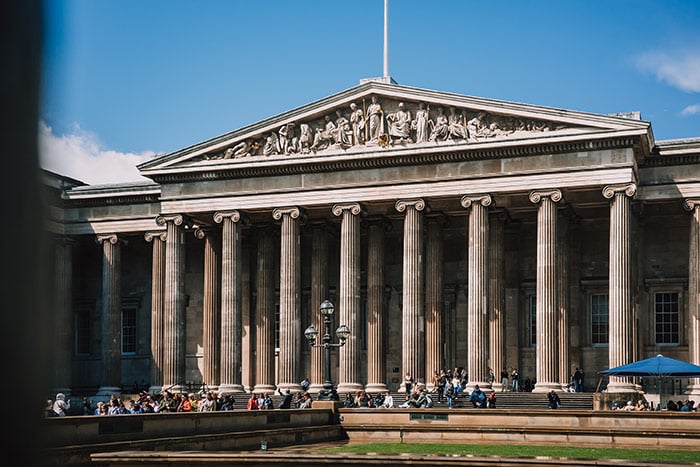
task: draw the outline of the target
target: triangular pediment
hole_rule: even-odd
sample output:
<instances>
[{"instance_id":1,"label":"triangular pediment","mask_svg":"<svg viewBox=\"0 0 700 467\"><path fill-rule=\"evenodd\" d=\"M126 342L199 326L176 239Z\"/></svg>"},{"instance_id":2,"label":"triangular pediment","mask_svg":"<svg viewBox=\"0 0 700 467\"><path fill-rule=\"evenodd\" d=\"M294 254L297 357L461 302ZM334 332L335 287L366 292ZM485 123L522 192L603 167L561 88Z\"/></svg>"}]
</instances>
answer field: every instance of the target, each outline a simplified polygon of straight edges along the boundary
<instances>
[{"instance_id":1,"label":"triangular pediment","mask_svg":"<svg viewBox=\"0 0 700 467\"><path fill-rule=\"evenodd\" d=\"M376 82L367 82L340 93L142 164L138 167L144 175L181 171L187 168L225 167L256 164L282 164L312 158L381 156L382 152L395 155L398 150L420 153L506 144L522 144L556 138L560 140L590 138L610 134L633 134L650 136L649 123L623 115L602 115L481 98Z\"/></svg>"}]
</instances>

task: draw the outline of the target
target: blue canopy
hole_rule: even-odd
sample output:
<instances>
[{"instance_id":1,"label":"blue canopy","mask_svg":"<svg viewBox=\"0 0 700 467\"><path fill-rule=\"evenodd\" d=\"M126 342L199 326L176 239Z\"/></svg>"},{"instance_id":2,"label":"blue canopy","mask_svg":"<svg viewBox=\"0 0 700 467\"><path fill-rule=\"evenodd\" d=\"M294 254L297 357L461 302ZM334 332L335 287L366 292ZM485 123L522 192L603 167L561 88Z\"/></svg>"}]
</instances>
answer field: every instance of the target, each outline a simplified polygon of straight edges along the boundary
<instances>
[{"instance_id":1,"label":"blue canopy","mask_svg":"<svg viewBox=\"0 0 700 467\"><path fill-rule=\"evenodd\" d=\"M644 377L654 377L658 378L679 377L700 377L700 366L686 362L666 357L660 354L657 356L598 372L602 375L613 376Z\"/></svg>"}]
</instances>

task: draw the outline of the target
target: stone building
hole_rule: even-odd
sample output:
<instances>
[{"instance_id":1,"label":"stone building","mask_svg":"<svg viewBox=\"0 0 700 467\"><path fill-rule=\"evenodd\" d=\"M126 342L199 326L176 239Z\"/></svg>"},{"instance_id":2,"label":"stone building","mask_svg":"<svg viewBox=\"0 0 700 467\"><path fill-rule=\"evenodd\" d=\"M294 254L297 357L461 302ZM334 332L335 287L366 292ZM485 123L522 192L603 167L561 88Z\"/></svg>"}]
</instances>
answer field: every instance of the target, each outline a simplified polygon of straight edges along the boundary
<instances>
[{"instance_id":1,"label":"stone building","mask_svg":"<svg viewBox=\"0 0 700 467\"><path fill-rule=\"evenodd\" d=\"M223 392L298 390L301 379L308 378L315 393L324 382L324 353L303 338L308 324L323 329L319 305L327 298L335 305L333 328L345 323L352 332L345 345L332 352L332 378L339 392L397 390L406 373L429 382L436 369L465 367L470 385L500 389L500 369L518 368L522 379L535 380L534 391L561 390L577 366L586 371L586 389L594 390L597 371L661 353L700 364L698 305L700 224L700 139L655 141L651 124L635 113L602 115L427 90L367 79L359 85L304 106L141 164L137 169L153 182L92 186L52 173L44 173L51 210L47 225L54 238L54 392L107 395L146 384L151 390L211 387ZM609 391L635 391L637 380L610 378ZM700 394L696 379L684 382L694 394ZM488 381L489 367L497 374L493 386Z\"/></svg>"}]
</instances>

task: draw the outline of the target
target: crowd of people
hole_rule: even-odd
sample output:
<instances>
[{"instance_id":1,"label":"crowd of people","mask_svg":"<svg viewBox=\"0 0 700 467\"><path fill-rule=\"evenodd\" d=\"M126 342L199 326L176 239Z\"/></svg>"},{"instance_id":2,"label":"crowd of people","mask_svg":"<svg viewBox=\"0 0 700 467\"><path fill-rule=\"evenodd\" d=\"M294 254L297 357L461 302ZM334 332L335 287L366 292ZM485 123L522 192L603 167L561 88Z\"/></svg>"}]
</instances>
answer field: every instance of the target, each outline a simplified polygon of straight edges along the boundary
<instances>
[{"instance_id":1,"label":"crowd of people","mask_svg":"<svg viewBox=\"0 0 700 467\"><path fill-rule=\"evenodd\" d=\"M620 401L613 401L611 404L611 410L618 411L657 411L664 410L669 411L692 412L696 412L697 408L694 400L688 399L684 401L679 400L675 401L671 399L668 400L664 409L659 403L654 408L654 404L641 397L635 403L629 400L625 403Z\"/></svg>"}]
</instances>

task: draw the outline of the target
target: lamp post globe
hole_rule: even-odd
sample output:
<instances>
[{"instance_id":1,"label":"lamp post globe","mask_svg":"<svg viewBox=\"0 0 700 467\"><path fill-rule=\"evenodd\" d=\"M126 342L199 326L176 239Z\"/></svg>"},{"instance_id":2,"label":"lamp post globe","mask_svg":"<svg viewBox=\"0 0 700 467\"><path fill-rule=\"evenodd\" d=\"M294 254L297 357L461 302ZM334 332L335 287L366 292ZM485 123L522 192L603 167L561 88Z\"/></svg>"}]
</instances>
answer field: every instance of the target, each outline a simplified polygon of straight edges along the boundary
<instances>
[{"instance_id":1,"label":"lamp post globe","mask_svg":"<svg viewBox=\"0 0 700 467\"><path fill-rule=\"evenodd\" d=\"M349 328L342 323L335 332L340 342L333 343L331 333L331 317L334 312L334 305L328 300L324 300L320 306L320 311L323 317L324 331L321 339L321 343L317 343L319 331L311 324L305 331L304 334L312 347L323 347L325 352L325 380L322 389L318 392L317 400L331 400L338 401L339 397L331 379L331 347L342 347L351 333Z\"/></svg>"}]
</instances>

